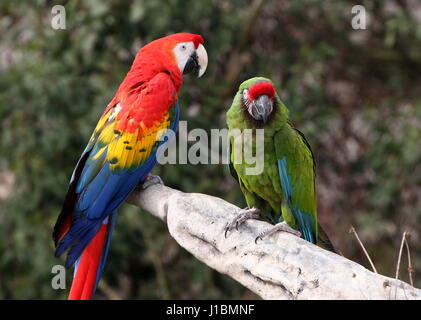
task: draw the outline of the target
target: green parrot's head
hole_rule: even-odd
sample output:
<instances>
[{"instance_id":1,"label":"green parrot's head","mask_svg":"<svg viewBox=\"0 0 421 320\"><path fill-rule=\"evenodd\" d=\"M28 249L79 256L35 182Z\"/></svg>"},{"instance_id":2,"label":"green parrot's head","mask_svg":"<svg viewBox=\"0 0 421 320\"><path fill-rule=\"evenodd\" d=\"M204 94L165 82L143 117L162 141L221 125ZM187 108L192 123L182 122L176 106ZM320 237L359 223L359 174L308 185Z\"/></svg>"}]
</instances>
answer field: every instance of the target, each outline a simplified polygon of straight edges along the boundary
<instances>
[{"instance_id":1,"label":"green parrot's head","mask_svg":"<svg viewBox=\"0 0 421 320\"><path fill-rule=\"evenodd\" d=\"M247 117L249 117L252 122L260 126L262 126L271 121L275 110L277 107L277 98L275 88L271 80L263 77L256 77L245 81L240 86L238 95L241 95L241 103Z\"/></svg>"}]
</instances>

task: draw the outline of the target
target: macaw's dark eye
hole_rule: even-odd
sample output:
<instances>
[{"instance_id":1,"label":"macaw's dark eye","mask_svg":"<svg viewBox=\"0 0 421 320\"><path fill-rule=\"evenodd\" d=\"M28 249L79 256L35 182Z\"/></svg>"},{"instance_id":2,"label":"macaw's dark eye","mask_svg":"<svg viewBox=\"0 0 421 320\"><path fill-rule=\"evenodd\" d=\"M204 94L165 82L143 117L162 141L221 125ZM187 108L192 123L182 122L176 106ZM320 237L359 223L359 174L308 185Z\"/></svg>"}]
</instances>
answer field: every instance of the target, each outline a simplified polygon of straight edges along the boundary
<instances>
[{"instance_id":1,"label":"macaw's dark eye","mask_svg":"<svg viewBox=\"0 0 421 320\"><path fill-rule=\"evenodd\" d=\"M186 47L185 45L182 45L181 48L183 51L187 48Z\"/></svg>"}]
</instances>

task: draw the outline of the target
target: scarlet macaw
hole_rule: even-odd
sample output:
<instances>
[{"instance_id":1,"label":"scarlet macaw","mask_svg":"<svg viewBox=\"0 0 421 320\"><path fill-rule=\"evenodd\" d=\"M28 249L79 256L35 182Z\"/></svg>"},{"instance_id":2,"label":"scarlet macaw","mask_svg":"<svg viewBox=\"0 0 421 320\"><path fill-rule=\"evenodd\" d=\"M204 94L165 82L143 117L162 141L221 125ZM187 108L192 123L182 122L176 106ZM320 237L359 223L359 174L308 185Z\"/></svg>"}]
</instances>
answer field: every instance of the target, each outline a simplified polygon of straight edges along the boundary
<instances>
[{"instance_id":1,"label":"scarlet macaw","mask_svg":"<svg viewBox=\"0 0 421 320\"><path fill-rule=\"evenodd\" d=\"M117 213L117 209L139 183L144 181L156 163L157 148L164 142L158 141L164 129L177 130L179 117L178 93L182 85L182 75L197 70L199 78L205 72L207 65L207 54L203 44L204 40L200 35L185 33L177 33L151 42L139 50L130 69L111 102L108 104L74 170L61 212L54 228L53 237L56 247L55 255L59 256L68 251L65 266L68 268L75 264L74 278L68 299L91 299L96 289L103 270Z\"/></svg>"}]
</instances>

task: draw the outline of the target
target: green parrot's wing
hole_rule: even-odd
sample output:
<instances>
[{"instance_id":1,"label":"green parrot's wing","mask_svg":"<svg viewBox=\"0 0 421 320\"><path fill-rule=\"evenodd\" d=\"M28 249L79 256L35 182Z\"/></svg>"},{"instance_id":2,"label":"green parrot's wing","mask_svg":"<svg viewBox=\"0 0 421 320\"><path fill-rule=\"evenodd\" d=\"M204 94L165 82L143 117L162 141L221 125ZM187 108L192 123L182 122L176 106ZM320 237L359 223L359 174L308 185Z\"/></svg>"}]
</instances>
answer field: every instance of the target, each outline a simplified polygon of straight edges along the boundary
<instances>
[{"instance_id":1,"label":"green parrot's wing","mask_svg":"<svg viewBox=\"0 0 421 320\"><path fill-rule=\"evenodd\" d=\"M296 221L304 239L315 244L317 240L317 208L315 184L315 160L311 149L303 134L293 127L286 125L282 130L276 133L274 139L279 177L286 202Z\"/></svg>"},{"instance_id":2,"label":"green parrot's wing","mask_svg":"<svg viewBox=\"0 0 421 320\"><path fill-rule=\"evenodd\" d=\"M233 163L232 162L232 155L234 151L233 149L234 147L232 143L232 141L230 141L230 156L229 169L231 174L234 178L239 184L242 194L243 194L247 204L249 208L250 207L257 205L256 201L259 201L259 207L262 208L264 207L260 201L264 201L261 199L254 193L250 190L247 189L236 170Z\"/></svg>"}]
</instances>

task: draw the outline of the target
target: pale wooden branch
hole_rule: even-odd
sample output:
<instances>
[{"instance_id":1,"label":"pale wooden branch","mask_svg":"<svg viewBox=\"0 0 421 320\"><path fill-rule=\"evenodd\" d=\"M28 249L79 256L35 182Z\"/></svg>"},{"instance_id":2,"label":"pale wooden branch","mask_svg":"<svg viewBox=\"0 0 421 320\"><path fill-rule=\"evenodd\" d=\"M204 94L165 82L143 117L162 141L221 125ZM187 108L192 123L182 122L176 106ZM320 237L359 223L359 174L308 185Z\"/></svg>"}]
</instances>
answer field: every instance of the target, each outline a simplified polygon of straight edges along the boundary
<instances>
[{"instance_id":1,"label":"pale wooden branch","mask_svg":"<svg viewBox=\"0 0 421 320\"><path fill-rule=\"evenodd\" d=\"M127 201L147 211L167 223L169 232L176 241L198 259L219 272L228 275L264 299L388 299L390 290L397 293L390 299L421 299L421 291L404 282L373 273L362 266L341 256L322 249L291 234L281 232L255 244L254 239L271 225L263 221L249 220L239 227L239 231L231 231L225 239L224 228L238 212L239 208L219 198L197 193L184 193L162 185L154 185L144 190L136 189Z\"/></svg>"}]
</instances>

